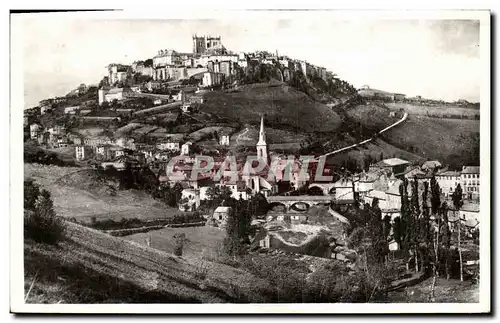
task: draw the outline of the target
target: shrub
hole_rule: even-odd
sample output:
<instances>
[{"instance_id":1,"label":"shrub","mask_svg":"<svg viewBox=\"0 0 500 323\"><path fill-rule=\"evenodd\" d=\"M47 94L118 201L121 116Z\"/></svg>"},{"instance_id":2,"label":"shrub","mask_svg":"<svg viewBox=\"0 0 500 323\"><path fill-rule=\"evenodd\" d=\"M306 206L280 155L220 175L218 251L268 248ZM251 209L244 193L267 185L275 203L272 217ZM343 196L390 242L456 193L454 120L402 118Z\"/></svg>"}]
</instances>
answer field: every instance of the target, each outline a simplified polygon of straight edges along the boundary
<instances>
[{"instance_id":1,"label":"shrub","mask_svg":"<svg viewBox=\"0 0 500 323\"><path fill-rule=\"evenodd\" d=\"M182 256L183 250L184 245L187 240L186 235L185 233L175 233L173 237L175 243L174 250L174 255L178 256Z\"/></svg>"},{"instance_id":2,"label":"shrub","mask_svg":"<svg viewBox=\"0 0 500 323\"><path fill-rule=\"evenodd\" d=\"M30 238L37 242L51 244L57 244L62 239L64 232L64 224L62 219L57 216L53 208L53 203L50 194L47 190L42 190L35 203L34 210L25 210L24 227L25 237Z\"/></svg>"}]
</instances>

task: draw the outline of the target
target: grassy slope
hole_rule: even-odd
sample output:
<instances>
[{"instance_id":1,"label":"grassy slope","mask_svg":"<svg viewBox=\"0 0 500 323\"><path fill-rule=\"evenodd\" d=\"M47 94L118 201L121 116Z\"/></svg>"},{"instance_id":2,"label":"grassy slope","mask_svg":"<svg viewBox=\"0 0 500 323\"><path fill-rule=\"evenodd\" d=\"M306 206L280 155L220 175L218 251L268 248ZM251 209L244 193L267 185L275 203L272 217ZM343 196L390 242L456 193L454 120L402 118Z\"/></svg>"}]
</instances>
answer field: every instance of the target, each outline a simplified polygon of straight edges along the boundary
<instances>
[{"instance_id":1,"label":"grassy slope","mask_svg":"<svg viewBox=\"0 0 500 323\"><path fill-rule=\"evenodd\" d=\"M375 129L380 130L394 123L399 120L402 116L390 117L391 110L385 107L379 105L369 104L364 105L360 105L350 108L346 111L346 115L354 120L359 122L366 127Z\"/></svg>"},{"instance_id":2,"label":"grassy slope","mask_svg":"<svg viewBox=\"0 0 500 323\"><path fill-rule=\"evenodd\" d=\"M407 121L403 124L387 132L383 137L388 142L409 151L408 147L413 147L413 151L423 156L428 159L438 159L446 164L456 162L460 164L479 163L479 143L472 138L479 135L480 128L478 120L442 119L410 115Z\"/></svg>"},{"instance_id":3,"label":"grassy slope","mask_svg":"<svg viewBox=\"0 0 500 323\"><path fill-rule=\"evenodd\" d=\"M256 84L241 87L237 92L230 93L215 91L209 92L204 95L206 102L203 106L202 110L230 120L240 120L243 122L255 124L259 122L261 114L266 114L266 121L269 127L285 127L291 129L299 129L303 131L332 131L338 128L341 122L339 116L324 105L316 102L305 94L291 87L283 85L276 85Z\"/></svg>"},{"instance_id":4,"label":"grassy slope","mask_svg":"<svg viewBox=\"0 0 500 323\"><path fill-rule=\"evenodd\" d=\"M382 149L374 147L379 155L381 150L386 157L394 154L398 157L419 159L421 157L425 159L438 159L446 164L459 159L459 163L473 163L477 156L473 151L477 145L471 137L479 132L479 120L432 118L421 115L425 112L417 110L421 107L405 105L406 109L410 114L408 120L404 123L387 132L377 141ZM359 122L368 127L381 129L391 123L398 118L389 118L388 113L393 108L387 108L371 105L363 105L347 110L347 115L354 120ZM467 111L476 112L477 110L461 108L450 108L451 113L457 109ZM439 108L433 108L432 114L438 113ZM351 155L356 154L351 151Z\"/></svg>"},{"instance_id":5,"label":"grassy slope","mask_svg":"<svg viewBox=\"0 0 500 323\"><path fill-rule=\"evenodd\" d=\"M258 290L259 286L267 286L264 282L242 270L214 263L186 259L119 238L109 236L98 231L67 222L67 238L57 246L48 246L27 241L24 246L25 262L25 294L36 276L36 281L27 301L29 303L167 303L232 302L245 301L259 302L266 301L260 296L263 290Z\"/></svg>"},{"instance_id":6,"label":"grassy slope","mask_svg":"<svg viewBox=\"0 0 500 323\"><path fill-rule=\"evenodd\" d=\"M418 115L425 115L429 114L433 116L459 115L461 116L463 115L471 117L475 116L480 114L480 109L475 109L467 108L456 106L431 106L419 105L404 103L385 103L386 106L392 110L396 110L403 109L411 114Z\"/></svg>"},{"instance_id":7,"label":"grassy slope","mask_svg":"<svg viewBox=\"0 0 500 323\"><path fill-rule=\"evenodd\" d=\"M357 161L359 165L363 165L362 163L365 158L370 155L374 158L379 159L382 153L384 158L388 158L395 157L403 159L408 161L417 163L420 162L425 161L425 158L417 154L412 153L398 148L380 139L376 139L375 143L369 143L361 147L354 149L350 150L347 152L334 155L328 158L328 161L335 164L339 164L344 160L348 158L352 159Z\"/></svg>"},{"instance_id":8,"label":"grassy slope","mask_svg":"<svg viewBox=\"0 0 500 323\"><path fill-rule=\"evenodd\" d=\"M116 191L116 196L111 195L106 184L97 181L94 170L71 167L43 166L32 164L24 164L25 178L32 178L51 192L53 198L56 211L59 215L67 217L77 217L81 220L88 222L93 215L98 219L111 218L118 220L122 218L153 218L170 217L179 210L167 207L143 192L134 190Z\"/></svg>"}]
</instances>

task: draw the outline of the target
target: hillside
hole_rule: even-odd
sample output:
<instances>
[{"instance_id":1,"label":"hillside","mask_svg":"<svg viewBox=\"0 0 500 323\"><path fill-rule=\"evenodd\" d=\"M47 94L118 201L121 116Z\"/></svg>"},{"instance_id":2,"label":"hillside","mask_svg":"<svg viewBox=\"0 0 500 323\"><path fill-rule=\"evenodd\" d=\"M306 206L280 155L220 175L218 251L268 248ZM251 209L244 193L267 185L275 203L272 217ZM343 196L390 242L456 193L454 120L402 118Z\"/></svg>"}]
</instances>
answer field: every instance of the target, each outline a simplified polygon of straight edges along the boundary
<instances>
[{"instance_id":1,"label":"hillside","mask_svg":"<svg viewBox=\"0 0 500 323\"><path fill-rule=\"evenodd\" d=\"M362 104L346 109L345 113L348 118L361 123L365 127L371 129L380 130L394 123L400 119L401 115L391 115L392 110L382 105L368 103L366 104Z\"/></svg>"},{"instance_id":2,"label":"hillside","mask_svg":"<svg viewBox=\"0 0 500 323\"><path fill-rule=\"evenodd\" d=\"M399 110L401 109L413 115L418 115L435 117L452 118L459 118L463 117L472 119L479 118L480 113L480 109L469 108L457 106L445 105L430 105L402 103L385 103L386 107L392 110Z\"/></svg>"},{"instance_id":3,"label":"hillside","mask_svg":"<svg viewBox=\"0 0 500 323\"><path fill-rule=\"evenodd\" d=\"M241 302L265 302L266 283L244 271L223 265L199 260L195 261L176 256L126 240L118 238L72 223L67 223L67 238L57 246L49 246L26 241L24 248L25 284L25 294L29 290L31 283L36 279L26 303L202 303Z\"/></svg>"},{"instance_id":4,"label":"hillside","mask_svg":"<svg viewBox=\"0 0 500 323\"><path fill-rule=\"evenodd\" d=\"M206 102L202 105L202 110L220 117L244 123L257 124L262 114L266 115L266 127L313 132L311 131L328 132L336 130L341 125L341 119L337 114L323 104L317 102L302 92L281 83L275 84L261 83L242 86L236 91L230 92L214 91L204 94Z\"/></svg>"},{"instance_id":5,"label":"hillside","mask_svg":"<svg viewBox=\"0 0 500 323\"><path fill-rule=\"evenodd\" d=\"M46 166L35 164L24 164L25 178L32 178L51 192L57 214L66 217L76 217L80 221L90 221L94 216L97 220L107 218L118 220L125 218L163 218L172 216L179 210L166 207L163 203L156 201L145 192L134 190L116 190L117 184L110 182L103 182L96 176L96 170L71 167Z\"/></svg>"},{"instance_id":6,"label":"hillside","mask_svg":"<svg viewBox=\"0 0 500 323\"><path fill-rule=\"evenodd\" d=\"M410 115L407 121L401 125L385 133L382 138L389 143L397 147L416 154L421 155L427 159L436 159L455 168L463 165L472 164L479 165L479 135L480 131L479 120L432 118L420 116Z\"/></svg>"},{"instance_id":7,"label":"hillside","mask_svg":"<svg viewBox=\"0 0 500 323\"><path fill-rule=\"evenodd\" d=\"M352 122L358 123L369 129L380 129L394 122L403 110L409 113L407 121L383 134L377 141L377 146L388 148L393 147L389 149L377 149L370 144L366 148L374 148L373 153L377 150L383 152L385 156L395 155L401 158L417 159L436 159L453 167L469 164L479 164L479 120L473 119L478 110L454 107L441 108L437 107L423 107L407 104L389 104L363 104L348 109L344 112ZM469 119L458 119L445 117L455 115L467 115ZM390 111L396 113L395 117L388 116ZM441 117L428 117L427 115L438 116ZM354 151L349 153L353 155Z\"/></svg>"},{"instance_id":8,"label":"hillside","mask_svg":"<svg viewBox=\"0 0 500 323\"><path fill-rule=\"evenodd\" d=\"M425 158L418 154L406 151L388 143L378 137L375 141L366 144L361 147L357 147L356 149L352 149L346 152L333 155L328 157L328 162L335 164L342 164L343 161L350 159L356 161L359 166L363 165L363 162L370 154L373 159L379 160L382 155L385 158L397 157L408 161L412 163L417 163L424 162Z\"/></svg>"}]
</instances>

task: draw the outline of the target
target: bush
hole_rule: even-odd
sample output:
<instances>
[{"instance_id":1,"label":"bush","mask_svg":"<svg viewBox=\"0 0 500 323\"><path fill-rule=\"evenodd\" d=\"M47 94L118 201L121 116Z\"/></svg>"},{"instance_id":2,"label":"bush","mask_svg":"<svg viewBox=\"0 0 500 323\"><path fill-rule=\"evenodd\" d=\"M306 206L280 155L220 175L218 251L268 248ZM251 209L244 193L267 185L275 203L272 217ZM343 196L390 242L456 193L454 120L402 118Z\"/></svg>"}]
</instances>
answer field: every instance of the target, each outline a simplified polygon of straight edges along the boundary
<instances>
[{"instance_id":1,"label":"bush","mask_svg":"<svg viewBox=\"0 0 500 323\"><path fill-rule=\"evenodd\" d=\"M177 233L175 234L174 234L173 238L175 242L174 251L174 255L178 256L182 256L183 250L184 245L187 240L186 235L185 233Z\"/></svg>"},{"instance_id":2,"label":"bush","mask_svg":"<svg viewBox=\"0 0 500 323\"><path fill-rule=\"evenodd\" d=\"M25 210L24 229L25 236L37 242L51 244L57 244L62 238L64 234L64 224L62 219L57 216L53 208L53 203L50 194L47 190L42 190L39 196L37 197L34 210Z\"/></svg>"}]
</instances>

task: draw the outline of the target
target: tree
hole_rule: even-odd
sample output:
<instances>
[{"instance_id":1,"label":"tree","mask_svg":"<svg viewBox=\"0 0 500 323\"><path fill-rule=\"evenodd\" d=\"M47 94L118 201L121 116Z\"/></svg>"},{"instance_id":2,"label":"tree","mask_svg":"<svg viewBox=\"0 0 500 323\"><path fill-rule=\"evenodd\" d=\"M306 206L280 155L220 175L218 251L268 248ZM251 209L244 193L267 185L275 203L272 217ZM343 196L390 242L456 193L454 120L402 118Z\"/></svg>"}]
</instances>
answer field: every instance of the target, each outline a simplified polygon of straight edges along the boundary
<instances>
[{"instance_id":1,"label":"tree","mask_svg":"<svg viewBox=\"0 0 500 323\"><path fill-rule=\"evenodd\" d=\"M171 190L171 192L173 195L174 201L175 199L175 204L178 205L182 197L182 191L183 189L180 183L178 182L176 183L175 183Z\"/></svg>"},{"instance_id":2,"label":"tree","mask_svg":"<svg viewBox=\"0 0 500 323\"><path fill-rule=\"evenodd\" d=\"M401 219L399 216L394 219L393 230L393 236L395 241L398 245L401 248L403 236L403 229L401 221Z\"/></svg>"},{"instance_id":3,"label":"tree","mask_svg":"<svg viewBox=\"0 0 500 323\"><path fill-rule=\"evenodd\" d=\"M173 237L174 241L174 255L178 256L182 256L183 252L183 249L184 245L188 240L185 233L175 233Z\"/></svg>"},{"instance_id":4,"label":"tree","mask_svg":"<svg viewBox=\"0 0 500 323\"><path fill-rule=\"evenodd\" d=\"M53 203L50 192L46 190L42 190L35 203L35 207L33 211L30 210L25 216L24 231L26 236L37 242L52 244L58 244L64 233L64 225L62 219L57 216L54 210Z\"/></svg>"},{"instance_id":5,"label":"tree","mask_svg":"<svg viewBox=\"0 0 500 323\"><path fill-rule=\"evenodd\" d=\"M460 266L460 278L462 282L463 280L463 265L462 261L461 240L461 226L460 209L461 209L463 205L462 194L462 190L460 184L458 184L452 196L452 198L454 206L454 213L458 212L458 217L454 216L457 218L458 234L458 247Z\"/></svg>"},{"instance_id":6,"label":"tree","mask_svg":"<svg viewBox=\"0 0 500 323\"><path fill-rule=\"evenodd\" d=\"M39 185L37 184L32 180L25 180L24 183L24 209L34 211L35 209L35 204L38 197L40 193Z\"/></svg>"},{"instance_id":7,"label":"tree","mask_svg":"<svg viewBox=\"0 0 500 323\"><path fill-rule=\"evenodd\" d=\"M441 218L443 219L442 223L442 227L440 231L442 232L441 237L442 243L444 248L445 266L445 273L448 280L450 277L450 267L451 265L450 260L451 256L450 252L451 238L451 234L449 226L448 209L448 205L444 201L439 210Z\"/></svg>"},{"instance_id":8,"label":"tree","mask_svg":"<svg viewBox=\"0 0 500 323\"><path fill-rule=\"evenodd\" d=\"M419 252L420 238L419 225L420 208L418 196L418 181L416 177L412 183L412 194L410 204L410 218L411 224L408 229L409 229L410 239L409 237L410 244L413 248L415 259L415 271L418 272L419 270L419 260L418 256Z\"/></svg>"},{"instance_id":9,"label":"tree","mask_svg":"<svg viewBox=\"0 0 500 323\"><path fill-rule=\"evenodd\" d=\"M211 200L213 205L218 205L224 201L228 200L232 196L232 192L229 187L225 186L215 186L207 189L207 193L206 193L209 200Z\"/></svg>"}]
</instances>

